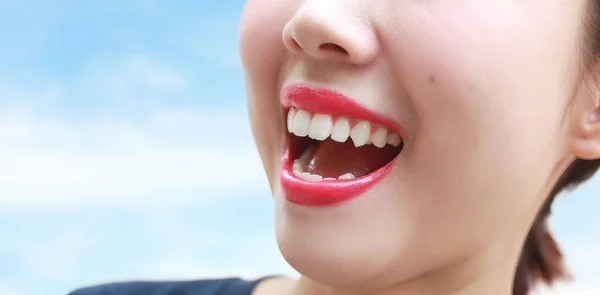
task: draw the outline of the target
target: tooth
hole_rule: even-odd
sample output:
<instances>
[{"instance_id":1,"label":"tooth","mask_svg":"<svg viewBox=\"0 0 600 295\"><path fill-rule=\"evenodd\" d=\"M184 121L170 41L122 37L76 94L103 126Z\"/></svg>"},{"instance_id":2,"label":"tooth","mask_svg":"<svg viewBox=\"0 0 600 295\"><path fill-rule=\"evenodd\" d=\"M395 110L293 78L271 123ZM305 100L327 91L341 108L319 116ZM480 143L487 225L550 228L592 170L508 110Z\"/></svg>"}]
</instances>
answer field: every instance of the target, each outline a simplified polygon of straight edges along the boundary
<instances>
[{"instance_id":1,"label":"tooth","mask_svg":"<svg viewBox=\"0 0 600 295\"><path fill-rule=\"evenodd\" d=\"M368 141L370 137L371 126L369 121L360 121L352 130L350 134L355 146L358 147L365 145Z\"/></svg>"},{"instance_id":2,"label":"tooth","mask_svg":"<svg viewBox=\"0 0 600 295\"><path fill-rule=\"evenodd\" d=\"M329 178L325 178L322 180L330 180L328 181L333 180L338 180L335 178L327 177Z\"/></svg>"},{"instance_id":3,"label":"tooth","mask_svg":"<svg viewBox=\"0 0 600 295\"><path fill-rule=\"evenodd\" d=\"M322 114L315 114L312 119L310 123L309 130L309 137L318 140L325 140L330 134L332 130L332 118L330 115Z\"/></svg>"},{"instance_id":4,"label":"tooth","mask_svg":"<svg viewBox=\"0 0 600 295\"><path fill-rule=\"evenodd\" d=\"M295 115L293 122L293 130L295 135L300 137L304 137L308 135L310 122L311 120L310 115L311 114L303 110L298 110L298 111Z\"/></svg>"},{"instance_id":5,"label":"tooth","mask_svg":"<svg viewBox=\"0 0 600 295\"><path fill-rule=\"evenodd\" d=\"M350 135L350 130L351 132L349 121L345 117L342 117L338 118L333 127L331 133L331 138L336 141L339 142L345 142L348 138Z\"/></svg>"},{"instance_id":6,"label":"tooth","mask_svg":"<svg viewBox=\"0 0 600 295\"><path fill-rule=\"evenodd\" d=\"M296 110L295 108L290 108L289 113L288 111L287 125L288 131L289 133L293 133L293 129L294 123L293 125L295 115L297 111Z\"/></svg>"},{"instance_id":7,"label":"tooth","mask_svg":"<svg viewBox=\"0 0 600 295\"><path fill-rule=\"evenodd\" d=\"M346 180L353 179L356 177L351 173L348 173L344 174L338 177L339 180Z\"/></svg>"},{"instance_id":8,"label":"tooth","mask_svg":"<svg viewBox=\"0 0 600 295\"><path fill-rule=\"evenodd\" d=\"M397 134L396 133L392 133L387 136L387 144L389 144L395 147L398 147L402 141L401 137Z\"/></svg>"},{"instance_id":9,"label":"tooth","mask_svg":"<svg viewBox=\"0 0 600 295\"><path fill-rule=\"evenodd\" d=\"M322 179L324 178L320 175L315 174L311 174L307 180L310 181L316 182L324 180Z\"/></svg>"},{"instance_id":10,"label":"tooth","mask_svg":"<svg viewBox=\"0 0 600 295\"><path fill-rule=\"evenodd\" d=\"M302 167L300 162L298 159L294 161L293 166L293 170L296 171L302 172Z\"/></svg>"},{"instance_id":11,"label":"tooth","mask_svg":"<svg viewBox=\"0 0 600 295\"><path fill-rule=\"evenodd\" d=\"M300 177L307 181L313 182L317 182L323 180L323 177L319 175L315 174L311 174L306 172L304 172L300 174Z\"/></svg>"},{"instance_id":12,"label":"tooth","mask_svg":"<svg viewBox=\"0 0 600 295\"><path fill-rule=\"evenodd\" d=\"M382 148L386 145L387 141L387 129L383 127L382 127L377 130L371 135L371 139L373 143L376 147Z\"/></svg>"},{"instance_id":13,"label":"tooth","mask_svg":"<svg viewBox=\"0 0 600 295\"><path fill-rule=\"evenodd\" d=\"M298 176L299 178L301 176L301 172L297 170L294 169L293 171L294 175Z\"/></svg>"}]
</instances>

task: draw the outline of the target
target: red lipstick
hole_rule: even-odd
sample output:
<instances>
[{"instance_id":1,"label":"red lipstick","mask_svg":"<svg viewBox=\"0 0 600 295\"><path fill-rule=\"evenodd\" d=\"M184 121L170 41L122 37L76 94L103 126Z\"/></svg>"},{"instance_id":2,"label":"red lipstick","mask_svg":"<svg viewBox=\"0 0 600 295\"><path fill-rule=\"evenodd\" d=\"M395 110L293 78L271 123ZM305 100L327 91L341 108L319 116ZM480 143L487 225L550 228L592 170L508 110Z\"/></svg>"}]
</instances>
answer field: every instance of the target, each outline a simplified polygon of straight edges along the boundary
<instances>
[{"instance_id":1,"label":"red lipstick","mask_svg":"<svg viewBox=\"0 0 600 295\"><path fill-rule=\"evenodd\" d=\"M366 175L352 179L340 180L326 180L314 182L305 180L293 174L293 164L294 158L298 153L297 149L301 148L297 143L299 138L289 133L282 157L280 180L286 199L292 203L305 206L330 206L340 204L355 198L383 179L395 164L397 157L386 165ZM302 84L291 84L282 89L280 98L282 106L286 111L293 107L313 113L318 113L350 117L354 119L369 121L373 123L385 126L397 133L404 138L402 128L394 121L363 106L348 96L328 89L312 88Z\"/></svg>"}]
</instances>

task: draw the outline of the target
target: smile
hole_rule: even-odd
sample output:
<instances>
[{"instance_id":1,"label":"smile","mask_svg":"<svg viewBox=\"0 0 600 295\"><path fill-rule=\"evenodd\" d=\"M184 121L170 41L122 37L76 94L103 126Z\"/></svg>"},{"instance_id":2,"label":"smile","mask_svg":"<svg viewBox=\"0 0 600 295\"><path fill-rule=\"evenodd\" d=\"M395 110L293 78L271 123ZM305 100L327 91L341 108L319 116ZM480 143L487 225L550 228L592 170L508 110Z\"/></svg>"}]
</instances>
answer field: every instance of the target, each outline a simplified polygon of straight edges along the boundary
<instances>
[{"instance_id":1,"label":"smile","mask_svg":"<svg viewBox=\"0 0 600 295\"><path fill-rule=\"evenodd\" d=\"M324 206L335 205L355 198L381 180L390 171L403 147L403 132L401 127L393 121L362 106L352 99L334 91L323 89L315 89L299 84L292 84L283 89L281 95L281 103L287 115L287 139L282 158L281 183L287 200L298 205L311 206Z\"/></svg>"}]
</instances>

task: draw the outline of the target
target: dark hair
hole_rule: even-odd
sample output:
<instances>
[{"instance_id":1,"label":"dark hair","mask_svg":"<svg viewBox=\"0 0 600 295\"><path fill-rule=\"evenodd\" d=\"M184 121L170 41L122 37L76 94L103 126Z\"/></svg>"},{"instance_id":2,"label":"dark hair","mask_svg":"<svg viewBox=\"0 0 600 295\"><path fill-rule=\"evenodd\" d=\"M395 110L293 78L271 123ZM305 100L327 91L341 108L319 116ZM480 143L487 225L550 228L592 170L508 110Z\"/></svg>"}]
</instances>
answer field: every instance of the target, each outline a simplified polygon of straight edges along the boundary
<instances>
[{"instance_id":1,"label":"dark hair","mask_svg":"<svg viewBox=\"0 0 600 295\"><path fill-rule=\"evenodd\" d=\"M551 206L558 193L572 189L591 178L600 166L600 159L592 160L575 159L566 170L556 183L546 201L539 212L527 237L519 260L513 286L513 295L525 295L529 294L534 285L540 281L549 285L558 280L571 278L565 268L562 255L558 245L549 231L547 220L551 212ZM585 69L595 76L597 69L596 65L600 59L600 0L590 0L588 8L588 14L586 19L584 37L585 45L583 49L585 54Z\"/></svg>"}]
</instances>

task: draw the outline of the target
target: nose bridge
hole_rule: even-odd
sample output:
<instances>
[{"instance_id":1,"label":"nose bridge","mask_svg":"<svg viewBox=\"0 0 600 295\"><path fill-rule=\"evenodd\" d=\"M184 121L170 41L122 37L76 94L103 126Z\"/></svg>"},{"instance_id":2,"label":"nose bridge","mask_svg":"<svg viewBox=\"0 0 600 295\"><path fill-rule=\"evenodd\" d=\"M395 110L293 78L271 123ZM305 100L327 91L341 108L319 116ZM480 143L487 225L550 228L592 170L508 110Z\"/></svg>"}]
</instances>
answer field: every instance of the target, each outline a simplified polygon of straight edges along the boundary
<instances>
[{"instance_id":1,"label":"nose bridge","mask_svg":"<svg viewBox=\"0 0 600 295\"><path fill-rule=\"evenodd\" d=\"M286 46L292 53L305 54L318 59L342 59L354 63L367 63L376 57L379 49L376 35L368 20L368 12L364 9L357 9L358 2L345 0L307 0L298 10L285 27L283 33L283 40Z\"/></svg>"}]
</instances>

